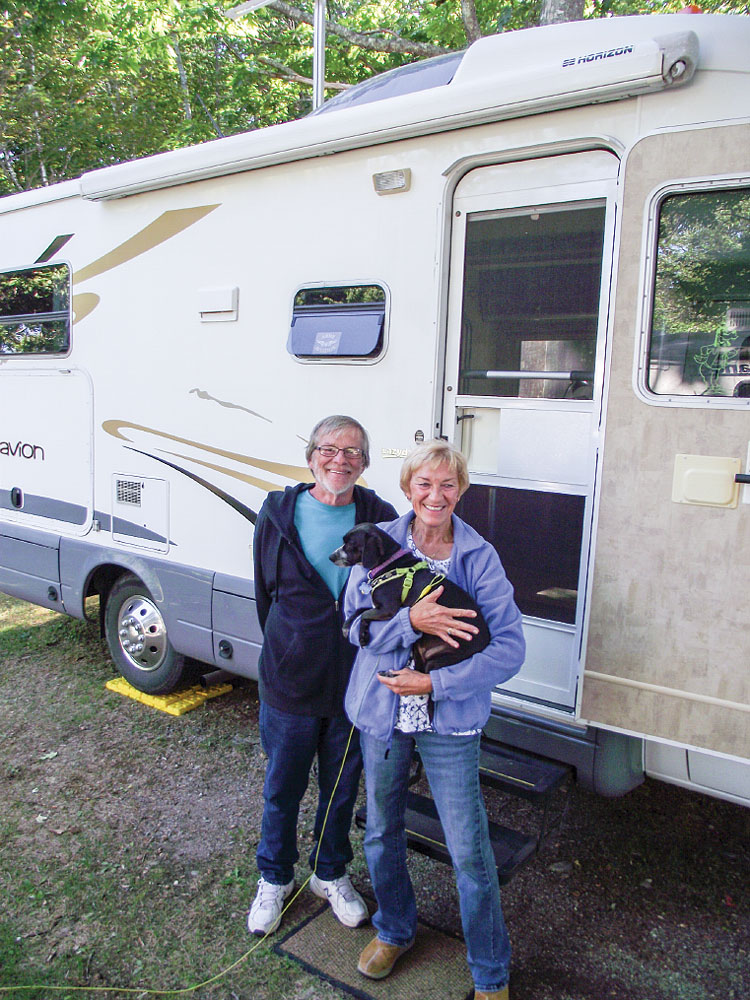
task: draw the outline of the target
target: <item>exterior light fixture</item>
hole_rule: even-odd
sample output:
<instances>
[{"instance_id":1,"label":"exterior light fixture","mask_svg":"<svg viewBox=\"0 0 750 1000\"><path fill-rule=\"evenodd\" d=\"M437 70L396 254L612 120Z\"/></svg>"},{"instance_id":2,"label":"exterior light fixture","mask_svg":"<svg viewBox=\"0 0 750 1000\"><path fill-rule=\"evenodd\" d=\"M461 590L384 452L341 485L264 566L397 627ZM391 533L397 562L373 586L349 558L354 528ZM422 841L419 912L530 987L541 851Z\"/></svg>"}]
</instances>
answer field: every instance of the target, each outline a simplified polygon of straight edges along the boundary
<instances>
[{"instance_id":1,"label":"exterior light fixture","mask_svg":"<svg viewBox=\"0 0 750 1000\"><path fill-rule=\"evenodd\" d=\"M376 173L373 176L373 180L374 188L377 194L382 195L404 192L409 190L411 185L411 168L404 168Z\"/></svg>"}]
</instances>

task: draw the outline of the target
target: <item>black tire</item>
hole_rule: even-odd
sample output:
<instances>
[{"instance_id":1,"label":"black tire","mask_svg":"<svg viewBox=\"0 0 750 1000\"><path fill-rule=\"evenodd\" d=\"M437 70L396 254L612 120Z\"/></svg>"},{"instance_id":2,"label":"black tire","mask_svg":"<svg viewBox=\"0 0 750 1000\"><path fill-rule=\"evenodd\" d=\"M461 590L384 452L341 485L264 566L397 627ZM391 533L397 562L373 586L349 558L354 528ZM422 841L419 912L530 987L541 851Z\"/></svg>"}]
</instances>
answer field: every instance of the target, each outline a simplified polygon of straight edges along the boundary
<instances>
[{"instance_id":1,"label":"black tire","mask_svg":"<svg viewBox=\"0 0 750 1000\"><path fill-rule=\"evenodd\" d=\"M111 655L118 670L132 686L144 693L155 695L170 693L179 685L185 671L185 657L174 650L168 637L165 622L147 587L136 576L128 574L118 578L107 598L104 621L105 634Z\"/></svg>"}]
</instances>

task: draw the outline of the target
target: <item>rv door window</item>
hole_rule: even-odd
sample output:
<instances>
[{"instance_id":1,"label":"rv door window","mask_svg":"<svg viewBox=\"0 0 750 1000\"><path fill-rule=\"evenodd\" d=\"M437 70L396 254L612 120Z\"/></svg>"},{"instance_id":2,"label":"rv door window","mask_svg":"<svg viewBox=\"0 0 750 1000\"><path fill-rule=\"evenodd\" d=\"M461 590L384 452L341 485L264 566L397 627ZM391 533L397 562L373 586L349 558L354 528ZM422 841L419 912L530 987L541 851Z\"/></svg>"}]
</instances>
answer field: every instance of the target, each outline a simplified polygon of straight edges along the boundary
<instances>
[{"instance_id":1,"label":"rv door window","mask_svg":"<svg viewBox=\"0 0 750 1000\"><path fill-rule=\"evenodd\" d=\"M67 352L70 342L70 271L67 264L53 264L10 271L0 272L0 355L34 355L63 354Z\"/></svg>"},{"instance_id":2,"label":"rv door window","mask_svg":"<svg viewBox=\"0 0 750 1000\"><path fill-rule=\"evenodd\" d=\"M382 353L384 341L386 306L386 291L379 285L313 287L300 289L294 299L293 313L287 344L288 352L300 359L321 361L333 358L358 359L375 359Z\"/></svg>"},{"instance_id":3,"label":"rv door window","mask_svg":"<svg viewBox=\"0 0 750 1000\"><path fill-rule=\"evenodd\" d=\"M490 486L473 483L462 497L456 509L458 514L466 520L494 545L514 586L516 603L524 615L571 624L575 622L578 602L578 585L583 537L585 496Z\"/></svg>"},{"instance_id":4,"label":"rv door window","mask_svg":"<svg viewBox=\"0 0 750 1000\"><path fill-rule=\"evenodd\" d=\"M599 306L605 209L603 201L568 207L545 207L498 213L472 213L467 221L465 257L459 392L466 395L558 399L592 399Z\"/></svg>"},{"instance_id":5,"label":"rv door window","mask_svg":"<svg viewBox=\"0 0 750 1000\"><path fill-rule=\"evenodd\" d=\"M647 348L646 388L655 395L700 397L716 403L717 397L736 399L750 397L750 187L671 194L663 199L659 208L653 302Z\"/></svg>"}]
</instances>

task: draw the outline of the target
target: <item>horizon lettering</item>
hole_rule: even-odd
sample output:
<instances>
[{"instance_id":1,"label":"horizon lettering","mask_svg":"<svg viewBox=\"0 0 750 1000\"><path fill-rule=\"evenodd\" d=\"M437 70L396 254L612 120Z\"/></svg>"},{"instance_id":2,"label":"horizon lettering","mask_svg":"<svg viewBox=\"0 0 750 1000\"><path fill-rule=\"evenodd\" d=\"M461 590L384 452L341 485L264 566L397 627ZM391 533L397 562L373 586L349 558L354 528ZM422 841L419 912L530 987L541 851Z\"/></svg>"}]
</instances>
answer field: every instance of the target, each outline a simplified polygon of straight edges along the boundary
<instances>
[{"instance_id":1,"label":"horizon lettering","mask_svg":"<svg viewBox=\"0 0 750 1000\"><path fill-rule=\"evenodd\" d=\"M633 53L634 48L633 45L624 45L610 50L605 50L577 57L569 58L564 59L562 64L563 68L592 62Z\"/></svg>"}]
</instances>

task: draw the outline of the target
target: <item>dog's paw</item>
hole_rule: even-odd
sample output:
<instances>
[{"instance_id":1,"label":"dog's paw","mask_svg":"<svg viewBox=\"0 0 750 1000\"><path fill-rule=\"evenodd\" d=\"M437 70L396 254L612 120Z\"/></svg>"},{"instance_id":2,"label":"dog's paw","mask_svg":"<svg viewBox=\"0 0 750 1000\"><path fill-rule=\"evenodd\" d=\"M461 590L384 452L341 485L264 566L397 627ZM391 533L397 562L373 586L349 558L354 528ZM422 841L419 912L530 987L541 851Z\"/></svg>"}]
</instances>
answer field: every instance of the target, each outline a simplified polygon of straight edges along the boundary
<instances>
[{"instance_id":1,"label":"dog's paw","mask_svg":"<svg viewBox=\"0 0 750 1000\"><path fill-rule=\"evenodd\" d=\"M370 640L370 632L369 623L366 621L362 621L360 627L360 633L359 638L360 642L360 646L364 647L368 645Z\"/></svg>"}]
</instances>

